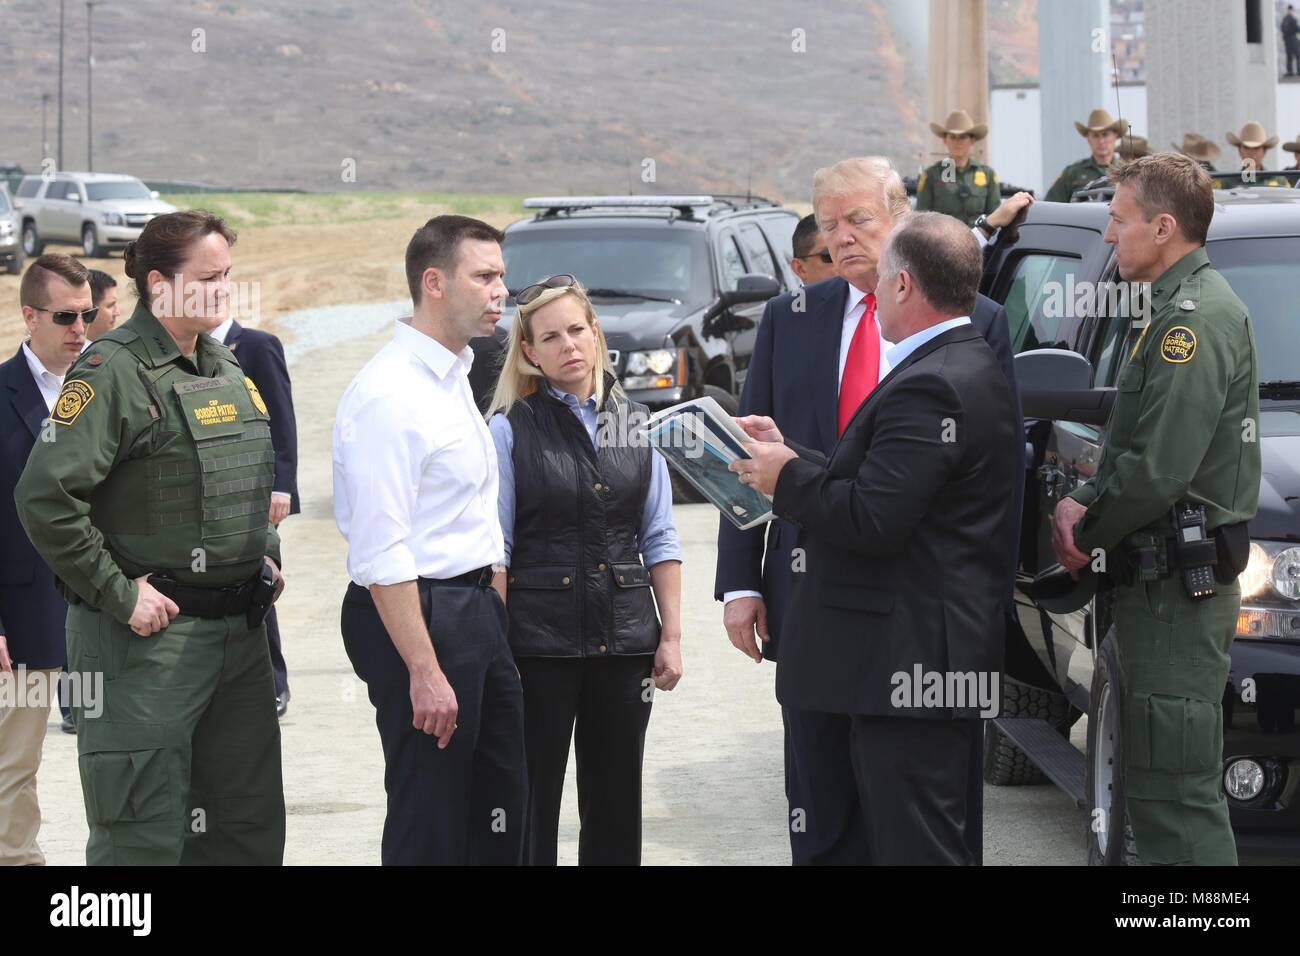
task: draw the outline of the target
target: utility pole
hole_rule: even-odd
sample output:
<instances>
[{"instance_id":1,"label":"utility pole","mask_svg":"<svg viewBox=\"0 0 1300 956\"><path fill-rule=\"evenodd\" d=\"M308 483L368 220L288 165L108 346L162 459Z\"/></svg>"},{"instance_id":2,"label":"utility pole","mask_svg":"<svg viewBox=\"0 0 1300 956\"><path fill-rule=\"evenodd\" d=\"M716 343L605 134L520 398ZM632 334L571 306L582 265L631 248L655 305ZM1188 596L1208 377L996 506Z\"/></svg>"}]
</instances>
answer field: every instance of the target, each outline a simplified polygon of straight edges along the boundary
<instances>
[{"instance_id":1,"label":"utility pole","mask_svg":"<svg viewBox=\"0 0 1300 956\"><path fill-rule=\"evenodd\" d=\"M101 0L86 0L87 16L87 172L93 172L93 76L94 62L92 40L93 7Z\"/></svg>"},{"instance_id":2,"label":"utility pole","mask_svg":"<svg viewBox=\"0 0 1300 956\"><path fill-rule=\"evenodd\" d=\"M47 118L49 102L52 94L44 91L41 96L42 100L42 131L40 156L43 164L44 159L49 156L50 150L48 136Z\"/></svg>"},{"instance_id":3,"label":"utility pole","mask_svg":"<svg viewBox=\"0 0 1300 956\"><path fill-rule=\"evenodd\" d=\"M57 162L59 171L63 169L63 147L64 143L63 132L64 74L64 40L65 0L60 0L59 41L58 107L58 149Z\"/></svg>"}]
</instances>

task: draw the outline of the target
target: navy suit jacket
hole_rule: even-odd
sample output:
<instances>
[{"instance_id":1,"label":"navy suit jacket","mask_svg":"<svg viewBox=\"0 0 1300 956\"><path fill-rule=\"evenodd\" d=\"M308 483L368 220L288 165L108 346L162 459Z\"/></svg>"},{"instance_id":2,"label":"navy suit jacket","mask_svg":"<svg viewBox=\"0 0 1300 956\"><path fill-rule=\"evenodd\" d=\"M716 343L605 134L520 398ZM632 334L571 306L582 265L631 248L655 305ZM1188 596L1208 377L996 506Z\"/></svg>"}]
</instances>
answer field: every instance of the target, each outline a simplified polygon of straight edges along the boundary
<instances>
[{"instance_id":1,"label":"navy suit jacket","mask_svg":"<svg viewBox=\"0 0 1300 956\"><path fill-rule=\"evenodd\" d=\"M795 293L786 293L769 301L761 321L740 402L740 413L773 417L786 440L828 455L837 441L838 373L840 341L849 288L847 281L837 277L806 287L803 312L794 311ZM766 658L777 660L781 624L791 588L798 528L779 518L761 527L742 532L720 517L715 596L719 601L727 591L750 590L764 594L770 642L763 648ZM970 321L989 344L1010 386L1018 434L1023 430L1007 316L1002 306L980 294ZM1016 478L1011 489L1017 542L1024 486L1024 441L1019 442ZM1011 596L1015 566L1007 568L1007 601Z\"/></svg>"},{"instance_id":2,"label":"navy suit jacket","mask_svg":"<svg viewBox=\"0 0 1300 956\"><path fill-rule=\"evenodd\" d=\"M245 328L234 321L224 343L234 354L242 368L258 389L267 407L275 456L274 490L291 495L291 515L301 511L296 479L297 467L297 434L290 378L282 344L275 335L260 330Z\"/></svg>"},{"instance_id":3,"label":"navy suit jacket","mask_svg":"<svg viewBox=\"0 0 1300 956\"><path fill-rule=\"evenodd\" d=\"M15 355L0 365L0 633L4 633L14 665L22 664L32 669L63 667L66 662L65 634L67 605L56 590L54 574L35 550L19 521L14 496L15 487L49 412L20 347Z\"/></svg>"}]
</instances>

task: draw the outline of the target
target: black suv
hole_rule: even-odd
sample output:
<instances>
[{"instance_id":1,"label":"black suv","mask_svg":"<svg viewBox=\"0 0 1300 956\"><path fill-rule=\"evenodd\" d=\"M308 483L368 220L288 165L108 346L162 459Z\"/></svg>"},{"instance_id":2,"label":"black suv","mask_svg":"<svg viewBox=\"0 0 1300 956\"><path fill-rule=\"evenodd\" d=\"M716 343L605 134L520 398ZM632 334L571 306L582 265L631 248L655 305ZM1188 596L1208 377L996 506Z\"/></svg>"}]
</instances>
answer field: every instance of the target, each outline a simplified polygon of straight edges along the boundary
<instances>
[{"instance_id":1,"label":"black suv","mask_svg":"<svg viewBox=\"0 0 1300 956\"><path fill-rule=\"evenodd\" d=\"M537 213L506 228L503 248L507 281L512 293L539 279L558 273L574 274L588 290L599 315L615 372L630 397L656 410L707 394L732 413L736 410L764 305L772 297L799 285L788 266L797 214L761 197L693 196L540 197L523 202ZM512 298L493 338L475 340L475 396L484 407L494 385L513 310Z\"/></svg>"},{"instance_id":2,"label":"black suv","mask_svg":"<svg viewBox=\"0 0 1300 956\"><path fill-rule=\"evenodd\" d=\"M1097 308L1071 308L1082 285L1118 281L1113 251L1103 240L1108 209L1102 202L1036 203L989 248L983 291L1007 307L1032 456L1029 460L1016 601L1021 632L1008 637L1002 716L986 728L986 781L1003 785L1052 779L1089 811L1088 862L1101 865L1134 862L1131 833L1126 823L1117 702L1120 676L1111 625L1111 593L1103 578L1092 595L1074 589L1052 556L1050 516L1058 499L1096 472L1105 438L1105 421L1140 324L1123 315L1100 316ZM1300 577L1300 324L1295 277L1300 255L1300 190L1273 188L1219 190L1206 248L1210 259L1250 310L1258 351L1261 409L1259 428L1263 466L1258 515L1250 525L1250 565L1241 577L1242 603L1224 697L1224 785L1242 858L1279 859L1300 854ZM1089 714L1086 754L1069 744L1069 728L1083 712Z\"/></svg>"}]
</instances>

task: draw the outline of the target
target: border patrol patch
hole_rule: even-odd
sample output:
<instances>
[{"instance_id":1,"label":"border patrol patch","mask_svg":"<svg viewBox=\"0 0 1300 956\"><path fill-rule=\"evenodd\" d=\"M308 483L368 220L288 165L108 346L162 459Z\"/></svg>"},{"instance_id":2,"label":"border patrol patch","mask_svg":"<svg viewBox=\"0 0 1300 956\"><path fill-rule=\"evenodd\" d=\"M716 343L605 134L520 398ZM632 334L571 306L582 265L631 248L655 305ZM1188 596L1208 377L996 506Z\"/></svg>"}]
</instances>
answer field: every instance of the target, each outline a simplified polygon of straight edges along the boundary
<instances>
[{"instance_id":1,"label":"border patrol patch","mask_svg":"<svg viewBox=\"0 0 1300 956\"><path fill-rule=\"evenodd\" d=\"M256 385L249 377L245 377L244 382L250 394L251 399L255 407L260 413L269 417L269 413L266 405Z\"/></svg>"},{"instance_id":2,"label":"border patrol patch","mask_svg":"<svg viewBox=\"0 0 1300 956\"><path fill-rule=\"evenodd\" d=\"M988 181L986 175L983 170L977 170L973 178L973 182L975 186L980 187L986 186Z\"/></svg>"},{"instance_id":3,"label":"border patrol patch","mask_svg":"<svg viewBox=\"0 0 1300 956\"><path fill-rule=\"evenodd\" d=\"M1161 342L1160 353L1163 360L1176 364L1182 364L1191 360L1195 353L1197 345L1197 339L1191 330L1183 326L1175 326L1167 332Z\"/></svg>"},{"instance_id":4,"label":"border patrol patch","mask_svg":"<svg viewBox=\"0 0 1300 956\"><path fill-rule=\"evenodd\" d=\"M95 393L92 387L86 382L82 380L72 380L65 383L55 403L50 420L58 424L71 425L93 398Z\"/></svg>"}]
</instances>

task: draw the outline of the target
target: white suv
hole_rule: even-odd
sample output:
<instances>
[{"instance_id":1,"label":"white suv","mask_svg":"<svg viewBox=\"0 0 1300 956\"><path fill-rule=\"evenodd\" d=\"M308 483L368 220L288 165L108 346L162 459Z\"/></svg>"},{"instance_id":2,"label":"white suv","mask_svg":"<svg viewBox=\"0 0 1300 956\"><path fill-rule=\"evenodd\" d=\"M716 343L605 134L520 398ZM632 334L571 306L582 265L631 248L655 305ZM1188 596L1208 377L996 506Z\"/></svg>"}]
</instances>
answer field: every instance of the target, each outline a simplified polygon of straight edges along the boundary
<instances>
[{"instance_id":1,"label":"white suv","mask_svg":"<svg viewBox=\"0 0 1300 956\"><path fill-rule=\"evenodd\" d=\"M121 248L139 236L145 224L157 215L176 211L176 207L162 201L138 179L120 174L61 172L52 177L25 176L19 184L14 197L21 224L23 251L28 258L38 256L46 243L80 244L84 257L103 257L114 248Z\"/></svg>"}]
</instances>

